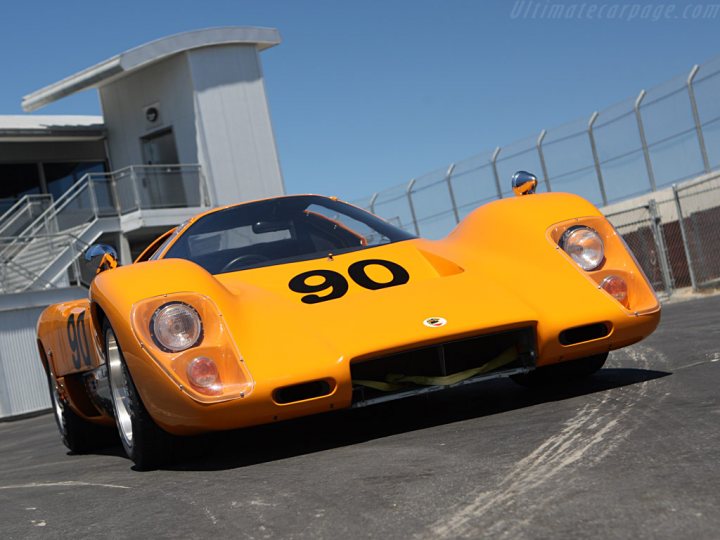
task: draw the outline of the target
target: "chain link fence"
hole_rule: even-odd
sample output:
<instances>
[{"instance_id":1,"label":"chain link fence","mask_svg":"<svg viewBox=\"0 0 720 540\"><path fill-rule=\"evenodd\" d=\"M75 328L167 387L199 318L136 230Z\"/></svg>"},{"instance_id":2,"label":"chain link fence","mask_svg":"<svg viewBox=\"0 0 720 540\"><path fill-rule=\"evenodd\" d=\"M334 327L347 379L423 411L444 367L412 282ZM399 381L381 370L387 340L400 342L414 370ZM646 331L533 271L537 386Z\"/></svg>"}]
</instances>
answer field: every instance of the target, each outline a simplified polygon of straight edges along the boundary
<instances>
[{"instance_id":1,"label":"chain link fence","mask_svg":"<svg viewBox=\"0 0 720 540\"><path fill-rule=\"evenodd\" d=\"M672 187L678 216L678 224L680 231L690 284L695 290L720 285L720 175L709 178Z\"/></svg>"},{"instance_id":2,"label":"chain link fence","mask_svg":"<svg viewBox=\"0 0 720 540\"><path fill-rule=\"evenodd\" d=\"M635 256L638 262L655 290L670 295L675 286L662 220L655 200L651 200L646 204L626 210L605 215L614 226Z\"/></svg>"},{"instance_id":3,"label":"chain link fence","mask_svg":"<svg viewBox=\"0 0 720 540\"><path fill-rule=\"evenodd\" d=\"M695 290L720 286L720 172L706 175L698 179L674 185L670 189L659 192L645 203L623 210L606 214L607 218L615 227L635 256L656 291L670 295L675 289L689 287Z\"/></svg>"},{"instance_id":4,"label":"chain link fence","mask_svg":"<svg viewBox=\"0 0 720 540\"><path fill-rule=\"evenodd\" d=\"M720 56L702 65L693 66L689 72L606 109L594 112L588 118L543 131L538 134L452 164L360 200L357 204L416 234L429 238L441 238L471 211L484 203L511 195L510 178L516 170L529 170L538 175L538 191L557 191L577 193L602 208L634 197L647 196L637 207L610 212L608 216L630 247L656 289L670 295L675 288L690 286L696 289L720 284L720 243L715 241L720 223L720 178L711 174L720 169Z\"/></svg>"}]
</instances>

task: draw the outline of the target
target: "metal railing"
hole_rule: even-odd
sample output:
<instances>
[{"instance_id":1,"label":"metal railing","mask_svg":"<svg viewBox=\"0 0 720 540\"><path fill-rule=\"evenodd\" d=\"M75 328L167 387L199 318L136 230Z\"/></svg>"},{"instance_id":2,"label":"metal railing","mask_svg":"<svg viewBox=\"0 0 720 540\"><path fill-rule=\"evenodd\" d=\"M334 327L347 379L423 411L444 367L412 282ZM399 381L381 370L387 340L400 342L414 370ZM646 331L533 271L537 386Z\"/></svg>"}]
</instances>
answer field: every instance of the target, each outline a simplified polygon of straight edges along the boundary
<instances>
[{"instance_id":1,"label":"metal railing","mask_svg":"<svg viewBox=\"0 0 720 540\"><path fill-rule=\"evenodd\" d=\"M376 193L355 203L396 222L411 231L433 239L443 236L468 213L485 202L510 195L510 177L516 170L528 170L537 174L540 180L539 191L561 191L581 194L599 207L657 190L720 168L720 57L700 66L696 65L688 73L606 109L593 112L587 118L551 129L544 129L538 134L449 165L400 185Z\"/></svg>"},{"instance_id":2,"label":"metal railing","mask_svg":"<svg viewBox=\"0 0 720 540\"><path fill-rule=\"evenodd\" d=\"M57 284L25 265L13 259L6 259L0 267L0 290L3 292L16 292L7 287L7 283L8 273L12 273L15 278L28 283L38 283L44 288L49 288L57 285ZM56 248L62 246L68 247L68 239L71 241L79 239L73 235L65 234L61 234L38 236L44 240L43 244L43 248L49 245ZM47 255L52 253L52 251L43 253L47 261ZM7 240L7 237L0 237L0 240Z\"/></svg>"},{"instance_id":3,"label":"metal railing","mask_svg":"<svg viewBox=\"0 0 720 540\"><path fill-rule=\"evenodd\" d=\"M199 165L159 165L155 166L132 166L110 173L90 173L85 175L22 231L5 242L0 237L0 288L5 292L15 292L35 288L46 288L69 268L74 272L72 281L81 281L76 259L87 246L88 239L94 240L101 232L94 227L100 218L119 217L136 211L191 207L206 208L212 205L206 180ZM58 271L58 260L62 258L61 264ZM54 275L45 275L50 269Z\"/></svg>"},{"instance_id":4,"label":"metal railing","mask_svg":"<svg viewBox=\"0 0 720 540\"><path fill-rule=\"evenodd\" d=\"M49 194L30 194L17 199L13 205L8 208L0 216L0 237L9 237L21 231L31 223L53 203L53 196Z\"/></svg>"},{"instance_id":5,"label":"metal railing","mask_svg":"<svg viewBox=\"0 0 720 540\"><path fill-rule=\"evenodd\" d=\"M172 208L207 207L211 205L208 185L199 165L193 164L183 165L153 165L131 166L108 173L89 173L87 177L93 185L94 199L100 215L122 215L140 210Z\"/></svg>"}]
</instances>

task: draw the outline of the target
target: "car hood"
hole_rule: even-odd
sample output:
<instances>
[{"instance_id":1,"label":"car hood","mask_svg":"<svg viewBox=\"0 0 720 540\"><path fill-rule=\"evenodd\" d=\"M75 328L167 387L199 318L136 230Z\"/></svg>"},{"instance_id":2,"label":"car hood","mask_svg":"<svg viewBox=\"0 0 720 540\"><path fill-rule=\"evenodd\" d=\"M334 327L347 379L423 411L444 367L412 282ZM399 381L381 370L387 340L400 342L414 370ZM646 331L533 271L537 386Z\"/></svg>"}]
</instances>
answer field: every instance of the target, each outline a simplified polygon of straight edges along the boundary
<instances>
[{"instance_id":1,"label":"car hood","mask_svg":"<svg viewBox=\"0 0 720 540\"><path fill-rule=\"evenodd\" d=\"M237 309L246 313L235 335L239 346L249 363L271 361L274 354L288 355L288 348L302 357L308 348L335 359L358 358L478 333L479 329L507 328L537 321L537 312L515 292L494 278L502 261L489 259L467 267L447 255L439 254L433 241L411 240L326 258L242 271L215 276L237 300ZM336 282L336 298L309 303L302 301L310 293L291 290L290 281L305 274L305 284ZM385 261L400 266L407 274L407 283L372 290L365 279L355 280L348 269L364 265L366 276L376 283L387 283L394 277L385 267ZM446 321L442 327L424 323L433 317ZM332 287L316 292L321 296L332 296ZM254 336L252 340L243 341L241 334Z\"/></svg>"}]
</instances>

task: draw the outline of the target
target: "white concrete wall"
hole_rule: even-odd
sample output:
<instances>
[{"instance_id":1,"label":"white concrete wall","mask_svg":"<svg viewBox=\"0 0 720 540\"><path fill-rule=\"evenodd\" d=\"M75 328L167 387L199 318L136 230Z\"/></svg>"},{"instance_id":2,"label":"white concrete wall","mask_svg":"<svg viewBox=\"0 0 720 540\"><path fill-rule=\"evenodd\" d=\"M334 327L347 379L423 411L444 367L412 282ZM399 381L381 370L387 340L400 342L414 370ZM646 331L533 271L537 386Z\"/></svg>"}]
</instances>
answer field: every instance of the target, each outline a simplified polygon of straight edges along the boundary
<instances>
[{"instance_id":1,"label":"white concrete wall","mask_svg":"<svg viewBox=\"0 0 720 540\"><path fill-rule=\"evenodd\" d=\"M172 127L175 137L180 163L197 163L197 151L192 83L185 54L179 54L123 77L100 88L100 95L104 118L107 129L111 168L115 170L131 165L138 165L143 163L141 138L166 127ZM161 114L159 120L151 125L145 117L145 108L156 103Z\"/></svg>"},{"instance_id":2,"label":"white concrete wall","mask_svg":"<svg viewBox=\"0 0 720 540\"><path fill-rule=\"evenodd\" d=\"M200 161L210 181L214 199L218 205L283 194L284 189L270 117L258 54L254 46L242 45L227 45L193 50L186 53L195 90L195 117Z\"/></svg>"},{"instance_id":3,"label":"white concrete wall","mask_svg":"<svg viewBox=\"0 0 720 540\"><path fill-rule=\"evenodd\" d=\"M710 173L701 175L696 178L678 184L679 191L684 217L688 217L691 213L699 212L720 206L720 172L715 171ZM670 223L678 220L677 208L674 199L672 188L668 187L660 190L622 201L600 208L602 213L610 217L613 223L620 223L624 221L623 213L627 212L647 204L652 199L656 201L658 212L663 223ZM632 227L625 226L623 233L633 231ZM636 228L645 227L645 223L638 223Z\"/></svg>"},{"instance_id":4,"label":"white concrete wall","mask_svg":"<svg viewBox=\"0 0 720 540\"><path fill-rule=\"evenodd\" d=\"M45 309L36 307L0 312L0 341L3 345L0 351L0 418L15 416L49 408L50 402L46 376L37 350L35 328L39 315Z\"/></svg>"},{"instance_id":5,"label":"white concrete wall","mask_svg":"<svg viewBox=\"0 0 720 540\"><path fill-rule=\"evenodd\" d=\"M46 375L40 359L37 344L36 326L40 313L50 304L77 299L87 295L87 290L73 287L65 289L52 289L14 294L0 295L0 372L0 419L31 413L50 408L49 392Z\"/></svg>"},{"instance_id":6,"label":"white concrete wall","mask_svg":"<svg viewBox=\"0 0 720 540\"><path fill-rule=\"evenodd\" d=\"M141 138L168 127L173 129L180 163L199 163L210 184L211 197L216 204L225 204L283 194L284 190L258 53L255 46L235 44L193 49L153 64L109 83L100 88L101 103L108 132L108 144L112 170L143 163ZM145 117L145 108L155 104L160 112L160 119L151 125Z\"/></svg>"}]
</instances>

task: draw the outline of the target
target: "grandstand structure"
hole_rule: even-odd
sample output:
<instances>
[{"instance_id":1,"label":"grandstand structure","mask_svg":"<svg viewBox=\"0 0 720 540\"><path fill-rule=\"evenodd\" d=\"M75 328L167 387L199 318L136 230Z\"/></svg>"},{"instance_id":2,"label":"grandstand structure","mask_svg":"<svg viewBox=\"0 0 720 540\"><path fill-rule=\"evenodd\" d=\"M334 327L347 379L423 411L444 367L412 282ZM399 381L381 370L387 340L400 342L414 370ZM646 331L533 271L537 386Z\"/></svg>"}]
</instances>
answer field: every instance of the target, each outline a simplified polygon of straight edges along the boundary
<instances>
[{"instance_id":1,"label":"grandstand structure","mask_svg":"<svg viewBox=\"0 0 720 540\"><path fill-rule=\"evenodd\" d=\"M284 194L284 189L268 107L259 53L280 43L279 31L271 28L227 27L184 32L133 48L36 91L23 98L23 107L28 113L82 90L97 89L103 116L0 116L0 419L49 407L45 376L37 357L35 327L39 313L50 303L84 297L91 277L83 274L80 256L91 243L102 242L115 246L123 263L130 263L151 239L206 208L238 201Z\"/></svg>"}]
</instances>

